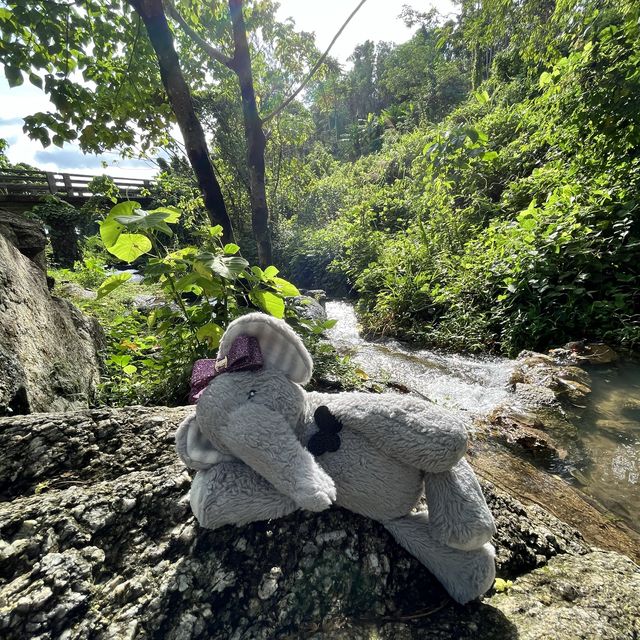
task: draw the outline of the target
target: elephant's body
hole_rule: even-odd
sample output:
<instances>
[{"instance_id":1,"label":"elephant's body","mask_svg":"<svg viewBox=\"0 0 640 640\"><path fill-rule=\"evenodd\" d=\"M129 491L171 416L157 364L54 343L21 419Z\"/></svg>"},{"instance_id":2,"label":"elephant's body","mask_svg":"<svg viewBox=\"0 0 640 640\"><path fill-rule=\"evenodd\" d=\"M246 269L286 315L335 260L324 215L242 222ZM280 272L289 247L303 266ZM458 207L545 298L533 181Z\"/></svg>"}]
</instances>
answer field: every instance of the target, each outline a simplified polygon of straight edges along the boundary
<instances>
[{"instance_id":1,"label":"elephant's body","mask_svg":"<svg viewBox=\"0 0 640 640\"><path fill-rule=\"evenodd\" d=\"M456 599L463 603L485 592L494 581L493 547L487 543L496 529L472 470L463 458L467 436L461 415L420 399L397 395L306 393L280 369L283 360L281 341L274 357L267 350L265 366L259 370L223 373L211 382L199 400L195 416L184 421L177 434L177 451L188 466L199 470L192 485L191 505L201 525L210 528L284 516L301 507L316 512L335 504L383 523L400 543L432 571ZM277 331L276 343L285 335L297 350L296 359L307 354L297 337L284 324L256 313L230 324L228 334L237 335L240 328L253 336L262 336L260 347L266 351L270 343L263 337ZM314 456L305 448L318 428L313 414L322 405L342 424L339 449ZM411 513L425 498L430 512ZM230 346L223 341L219 350L226 355ZM298 359L293 366L304 370Z\"/></svg>"},{"instance_id":2,"label":"elephant's body","mask_svg":"<svg viewBox=\"0 0 640 640\"><path fill-rule=\"evenodd\" d=\"M369 440L366 435L353 427L358 425L354 409L364 410L373 396L366 394L331 394L309 393L307 397L307 405L299 432L303 446L317 430L313 415L318 406L327 406L343 425L343 429L340 433L341 445L337 451L325 453L317 458L318 463L334 481L337 493L335 504L365 516L381 521L397 518L407 514L418 505L424 493L424 475L423 471L391 455ZM397 404L396 396L386 396L387 406ZM404 403L407 398L397 398ZM397 423L401 429L403 424Z\"/></svg>"}]
</instances>

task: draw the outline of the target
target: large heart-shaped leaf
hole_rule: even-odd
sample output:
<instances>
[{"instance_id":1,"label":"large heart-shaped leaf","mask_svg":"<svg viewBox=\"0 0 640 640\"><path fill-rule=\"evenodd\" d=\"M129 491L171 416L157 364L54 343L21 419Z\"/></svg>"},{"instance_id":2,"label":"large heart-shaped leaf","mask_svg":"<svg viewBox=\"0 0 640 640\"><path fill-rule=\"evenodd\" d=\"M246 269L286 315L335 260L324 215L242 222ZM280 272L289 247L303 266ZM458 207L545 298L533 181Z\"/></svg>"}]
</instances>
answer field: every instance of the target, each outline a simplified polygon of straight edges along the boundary
<instances>
[{"instance_id":1,"label":"large heart-shaped leaf","mask_svg":"<svg viewBox=\"0 0 640 640\"><path fill-rule=\"evenodd\" d=\"M267 313L277 318L284 318L285 305L283 299L276 294L266 291L254 289L250 293L250 297L254 303Z\"/></svg>"},{"instance_id":2,"label":"large heart-shaped leaf","mask_svg":"<svg viewBox=\"0 0 640 640\"><path fill-rule=\"evenodd\" d=\"M124 201L114 206L109 212L107 218L110 218L118 216L124 216L133 214L134 211L141 209L141 205L137 202L133 201Z\"/></svg>"},{"instance_id":3,"label":"large heart-shaped leaf","mask_svg":"<svg viewBox=\"0 0 640 640\"><path fill-rule=\"evenodd\" d=\"M116 244L117 240L124 229L124 225L116 218L134 214L133 212L140 209L139 203L132 201L127 201L116 205L112 208L106 218L100 224L100 235L107 249Z\"/></svg>"},{"instance_id":4,"label":"large heart-shaped leaf","mask_svg":"<svg viewBox=\"0 0 640 640\"><path fill-rule=\"evenodd\" d=\"M131 273L120 273L122 274L111 275L102 282L97 291L97 299L101 299L130 279L131 279L132 275Z\"/></svg>"},{"instance_id":5,"label":"large heart-shaped leaf","mask_svg":"<svg viewBox=\"0 0 640 640\"><path fill-rule=\"evenodd\" d=\"M152 246L151 241L145 236L141 234L121 234L114 245L106 248L108 251L123 261L129 263L133 262L141 256L151 250Z\"/></svg>"}]
</instances>

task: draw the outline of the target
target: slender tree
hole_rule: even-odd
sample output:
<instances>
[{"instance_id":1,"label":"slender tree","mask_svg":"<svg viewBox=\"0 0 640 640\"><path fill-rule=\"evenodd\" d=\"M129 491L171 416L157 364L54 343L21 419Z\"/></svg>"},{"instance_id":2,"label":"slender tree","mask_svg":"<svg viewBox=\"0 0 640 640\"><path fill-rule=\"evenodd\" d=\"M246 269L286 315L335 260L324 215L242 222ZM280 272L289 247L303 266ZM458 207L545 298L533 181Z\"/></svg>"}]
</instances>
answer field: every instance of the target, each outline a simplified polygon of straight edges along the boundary
<instances>
[{"instance_id":1,"label":"slender tree","mask_svg":"<svg viewBox=\"0 0 640 640\"><path fill-rule=\"evenodd\" d=\"M265 180L265 162L266 136L264 130L264 123L279 114L302 90L320 67L335 42L346 26L366 0L361 0L342 26L326 50L296 89L282 103L263 119L260 116L256 101L250 52L247 35L247 29L243 13L243 0L228 0L228 5L233 37L233 55L229 57L202 37L190 23L185 19L174 5L169 5L169 15L173 17L190 39L204 50L213 61L222 64L235 73L238 79L242 104L250 188L250 196L252 212L252 227L258 250L258 261L262 267L271 263L272 259L271 239Z\"/></svg>"},{"instance_id":2,"label":"slender tree","mask_svg":"<svg viewBox=\"0 0 640 640\"><path fill-rule=\"evenodd\" d=\"M204 203L213 223L222 225L224 241L229 242L233 240L233 231L220 186L216 178L209 154L203 129L194 109L189 88L183 76L170 29L164 11L162 0L128 0L145 24L149 39L158 59L161 79L184 140L186 152L203 196Z\"/></svg>"}]
</instances>

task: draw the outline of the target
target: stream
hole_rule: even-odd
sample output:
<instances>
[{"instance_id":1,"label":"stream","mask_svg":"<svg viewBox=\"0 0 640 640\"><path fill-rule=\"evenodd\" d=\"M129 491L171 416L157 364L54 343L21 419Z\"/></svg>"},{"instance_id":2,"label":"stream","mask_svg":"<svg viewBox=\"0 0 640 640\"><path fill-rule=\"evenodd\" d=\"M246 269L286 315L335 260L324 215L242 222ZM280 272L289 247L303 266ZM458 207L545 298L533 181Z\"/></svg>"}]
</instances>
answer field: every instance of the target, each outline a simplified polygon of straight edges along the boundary
<instances>
[{"instance_id":1,"label":"stream","mask_svg":"<svg viewBox=\"0 0 640 640\"><path fill-rule=\"evenodd\" d=\"M563 475L633 529L640 531L640 364L625 361L613 365L589 368L592 384L592 392L586 408L572 419L578 431L554 437L567 452ZM509 388L509 380L514 362L506 358L470 356L415 349L393 340L370 342L360 336L353 306L345 301L329 301L326 305L327 316L338 321L328 333L328 339L340 350L349 350L354 361L366 373L377 379L389 379L404 385L412 391L445 406L466 411L474 417L482 416L499 404L510 401L513 395Z\"/></svg>"}]
</instances>

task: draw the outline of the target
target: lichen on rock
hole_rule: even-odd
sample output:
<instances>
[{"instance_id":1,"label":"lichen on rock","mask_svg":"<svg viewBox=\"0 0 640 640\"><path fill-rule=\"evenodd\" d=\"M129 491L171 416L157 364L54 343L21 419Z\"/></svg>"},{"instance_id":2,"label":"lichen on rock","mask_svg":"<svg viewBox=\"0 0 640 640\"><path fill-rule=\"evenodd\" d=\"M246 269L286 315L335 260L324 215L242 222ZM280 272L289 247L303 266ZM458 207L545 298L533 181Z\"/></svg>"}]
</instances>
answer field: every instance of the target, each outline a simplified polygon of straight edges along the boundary
<instances>
[{"instance_id":1,"label":"lichen on rock","mask_svg":"<svg viewBox=\"0 0 640 640\"><path fill-rule=\"evenodd\" d=\"M176 458L172 444L174 429L192 408L130 408L0 419L1 493L5 501L0 505L0 635L4 638L135 638L255 640L277 638L573 638L579 620L589 620L605 637L632 638L638 614L638 568L618 553L593 551L580 533L537 505L526 505L487 481L482 485L498 524L497 547L498 576L514 580L509 590L464 607L454 603L427 570L395 543L381 524L335 508L318 514L299 511L284 519L210 531L199 528L187 503L191 476ZM565 616L559 626L543 610Z\"/></svg>"}]
</instances>

